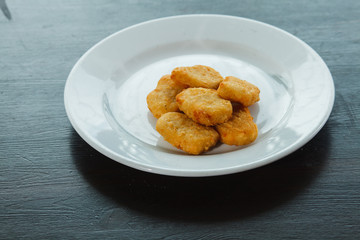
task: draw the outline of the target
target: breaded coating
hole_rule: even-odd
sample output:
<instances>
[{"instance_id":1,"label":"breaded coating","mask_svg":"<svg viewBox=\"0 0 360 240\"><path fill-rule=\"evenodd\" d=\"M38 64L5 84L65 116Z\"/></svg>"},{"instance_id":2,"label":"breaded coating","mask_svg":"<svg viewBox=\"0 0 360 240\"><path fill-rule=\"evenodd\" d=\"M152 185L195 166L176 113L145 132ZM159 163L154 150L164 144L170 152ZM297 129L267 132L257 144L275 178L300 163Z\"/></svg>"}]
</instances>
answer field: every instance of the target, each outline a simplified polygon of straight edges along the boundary
<instances>
[{"instance_id":1,"label":"breaded coating","mask_svg":"<svg viewBox=\"0 0 360 240\"><path fill-rule=\"evenodd\" d=\"M173 112L180 111L176 102L176 95L188 86L177 82L171 79L170 75L165 75L159 80L156 88L147 95L147 104L149 109L157 119L163 114L169 112Z\"/></svg>"},{"instance_id":2,"label":"breaded coating","mask_svg":"<svg viewBox=\"0 0 360 240\"><path fill-rule=\"evenodd\" d=\"M232 105L230 101L223 99L218 96L217 91L213 89L199 88L188 88L179 93L176 97L176 102L178 103L179 109L185 113L189 117L196 122L208 126L212 126L218 124L223 123L230 119L232 115Z\"/></svg>"},{"instance_id":3,"label":"breaded coating","mask_svg":"<svg viewBox=\"0 0 360 240\"><path fill-rule=\"evenodd\" d=\"M224 79L220 84L218 89L217 89L219 96L225 99L232 101L241 103L244 106L249 106L260 100L259 93L260 95L260 90L254 85L244 80L235 77L229 76Z\"/></svg>"},{"instance_id":4,"label":"breaded coating","mask_svg":"<svg viewBox=\"0 0 360 240\"><path fill-rule=\"evenodd\" d=\"M188 153L196 155L208 150L212 147L217 143L219 139L219 135L215 129L211 127L207 127L196 123L185 115L185 114L177 112L169 112L162 115L158 120L156 124L156 130L162 135L164 139L177 148L182 150Z\"/></svg>"},{"instance_id":5,"label":"breaded coating","mask_svg":"<svg viewBox=\"0 0 360 240\"><path fill-rule=\"evenodd\" d=\"M219 133L221 142L230 145L244 145L249 144L254 141L257 137L258 133L258 129L256 124L255 124L248 108L241 106L236 107L238 108L234 108L233 116L230 120L222 124L216 126L216 129Z\"/></svg>"},{"instance_id":6,"label":"breaded coating","mask_svg":"<svg viewBox=\"0 0 360 240\"><path fill-rule=\"evenodd\" d=\"M176 81L187 85L190 87L199 87L215 89L218 87L223 78L217 71L210 67L201 65L194 65L196 66L188 67L178 67L173 70L171 74L171 78Z\"/></svg>"}]
</instances>

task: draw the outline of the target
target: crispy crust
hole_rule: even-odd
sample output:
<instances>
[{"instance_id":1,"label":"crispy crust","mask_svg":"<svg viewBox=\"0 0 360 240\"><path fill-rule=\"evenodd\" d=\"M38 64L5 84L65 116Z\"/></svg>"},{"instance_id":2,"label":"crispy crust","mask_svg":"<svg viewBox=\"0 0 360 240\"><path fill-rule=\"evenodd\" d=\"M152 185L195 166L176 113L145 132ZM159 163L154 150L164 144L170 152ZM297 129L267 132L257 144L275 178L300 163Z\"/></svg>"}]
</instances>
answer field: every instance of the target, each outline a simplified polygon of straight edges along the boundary
<instances>
[{"instance_id":1,"label":"crispy crust","mask_svg":"<svg viewBox=\"0 0 360 240\"><path fill-rule=\"evenodd\" d=\"M157 119L163 114L169 112L173 112L180 111L176 102L176 95L188 86L177 82L171 79L170 75L165 75L159 80L156 88L148 94L147 99L147 104L149 109Z\"/></svg>"},{"instance_id":2,"label":"crispy crust","mask_svg":"<svg viewBox=\"0 0 360 240\"><path fill-rule=\"evenodd\" d=\"M216 129L220 135L221 142L230 145L247 145L256 140L258 134L258 130L257 126L254 122L249 110L247 107L238 106L234 110L232 118L228 121L222 124L216 126Z\"/></svg>"},{"instance_id":3,"label":"crispy crust","mask_svg":"<svg viewBox=\"0 0 360 240\"><path fill-rule=\"evenodd\" d=\"M188 67L178 67L173 70L171 74L171 78L176 81L180 83L188 85L190 87L199 87L215 89L218 87L223 78L217 71L210 67L201 65L194 65L196 66Z\"/></svg>"},{"instance_id":4,"label":"crispy crust","mask_svg":"<svg viewBox=\"0 0 360 240\"><path fill-rule=\"evenodd\" d=\"M156 129L164 138L167 141L174 146L188 153L196 155L208 150L212 147L217 143L219 139L219 135L216 130L211 127L207 127L196 123L185 115L186 114L175 112L170 112L162 115L158 120L156 124Z\"/></svg>"},{"instance_id":5,"label":"crispy crust","mask_svg":"<svg viewBox=\"0 0 360 240\"><path fill-rule=\"evenodd\" d=\"M244 80L235 77L229 76L224 79L220 84L218 89L217 89L219 96L225 99L227 99L231 101L238 102L245 106L249 106L255 103L260 100L259 93L260 95L260 90L254 85Z\"/></svg>"},{"instance_id":6,"label":"crispy crust","mask_svg":"<svg viewBox=\"0 0 360 240\"><path fill-rule=\"evenodd\" d=\"M189 117L196 122L207 126L211 126L222 123L226 122L231 117L232 113L232 106L230 101L220 98L217 93L215 89L195 88L188 88L179 93L176 97L176 102L178 103L179 109L185 113Z\"/></svg>"}]
</instances>

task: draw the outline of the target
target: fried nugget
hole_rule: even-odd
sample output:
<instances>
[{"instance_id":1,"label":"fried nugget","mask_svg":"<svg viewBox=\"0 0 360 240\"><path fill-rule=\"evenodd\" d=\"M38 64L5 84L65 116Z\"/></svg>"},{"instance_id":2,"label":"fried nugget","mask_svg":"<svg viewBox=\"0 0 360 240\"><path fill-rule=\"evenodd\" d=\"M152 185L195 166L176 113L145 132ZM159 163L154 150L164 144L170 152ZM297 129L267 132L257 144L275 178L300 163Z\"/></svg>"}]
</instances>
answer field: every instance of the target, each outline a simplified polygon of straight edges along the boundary
<instances>
[{"instance_id":1,"label":"fried nugget","mask_svg":"<svg viewBox=\"0 0 360 240\"><path fill-rule=\"evenodd\" d=\"M147 104L149 109L157 119L163 114L169 112L173 112L180 111L176 102L176 95L188 86L177 82L171 79L170 75L165 75L159 80L156 88L147 95Z\"/></svg>"},{"instance_id":2,"label":"fried nugget","mask_svg":"<svg viewBox=\"0 0 360 240\"><path fill-rule=\"evenodd\" d=\"M182 150L188 153L196 155L208 150L212 147L218 142L219 138L219 134L214 128L201 125L195 122L182 113L176 112L169 112L162 115L158 120L156 124L156 130L162 135L164 139L177 148Z\"/></svg>"},{"instance_id":3,"label":"fried nugget","mask_svg":"<svg viewBox=\"0 0 360 240\"><path fill-rule=\"evenodd\" d=\"M222 124L220 124L215 127L219 134L220 134L220 138L221 142L230 145L245 145L249 144L254 141L257 137L258 133L258 129L252 117L248 108L243 106L239 106L234 109L232 118L228 121Z\"/></svg>"},{"instance_id":4,"label":"fried nugget","mask_svg":"<svg viewBox=\"0 0 360 240\"><path fill-rule=\"evenodd\" d=\"M222 123L226 122L232 115L232 105L230 101L223 99L218 96L217 91L213 89L199 88L188 88L179 93L176 97L176 102L178 103L179 109L196 122L207 126L211 126Z\"/></svg>"},{"instance_id":5,"label":"fried nugget","mask_svg":"<svg viewBox=\"0 0 360 240\"><path fill-rule=\"evenodd\" d=\"M215 89L218 87L223 78L217 71L210 67L201 65L194 65L196 66L188 67L178 67L173 70L171 74L171 78L176 81L187 85L190 87L201 87Z\"/></svg>"},{"instance_id":6,"label":"fried nugget","mask_svg":"<svg viewBox=\"0 0 360 240\"><path fill-rule=\"evenodd\" d=\"M238 102L247 107L251 105L260 100L259 93L260 95L260 90L254 85L244 80L235 77L229 76L224 79L220 84L218 89L217 89L219 96L223 98L231 101Z\"/></svg>"}]
</instances>

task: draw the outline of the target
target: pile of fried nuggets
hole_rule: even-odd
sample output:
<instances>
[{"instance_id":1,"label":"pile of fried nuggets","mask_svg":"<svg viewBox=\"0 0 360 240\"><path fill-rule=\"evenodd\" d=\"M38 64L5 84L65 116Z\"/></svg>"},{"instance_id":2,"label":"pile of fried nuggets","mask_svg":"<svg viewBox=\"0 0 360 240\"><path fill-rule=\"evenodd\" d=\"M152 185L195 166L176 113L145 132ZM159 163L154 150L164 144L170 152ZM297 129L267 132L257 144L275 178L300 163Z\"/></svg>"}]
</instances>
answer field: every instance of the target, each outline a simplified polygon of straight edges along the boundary
<instances>
[{"instance_id":1,"label":"pile of fried nuggets","mask_svg":"<svg viewBox=\"0 0 360 240\"><path fill-rule=\"evenodd\" d=\"M157 119L156 129L163 137L163 138L174 146L190 154L196 155L201 153L207 151L217 144L219 140L223 143L230 145L245 145L251 143L257 138L258 130L247 107L260 100L259 96L260 90L254 85L244 80L230 76L224 79L217 71L210 67L202 65L197 65L189 67L178 67L173 70L170 75L163 76L159 81L156 88L148 94L147 99L148 108Z\"/></svg>"}]
</instances>

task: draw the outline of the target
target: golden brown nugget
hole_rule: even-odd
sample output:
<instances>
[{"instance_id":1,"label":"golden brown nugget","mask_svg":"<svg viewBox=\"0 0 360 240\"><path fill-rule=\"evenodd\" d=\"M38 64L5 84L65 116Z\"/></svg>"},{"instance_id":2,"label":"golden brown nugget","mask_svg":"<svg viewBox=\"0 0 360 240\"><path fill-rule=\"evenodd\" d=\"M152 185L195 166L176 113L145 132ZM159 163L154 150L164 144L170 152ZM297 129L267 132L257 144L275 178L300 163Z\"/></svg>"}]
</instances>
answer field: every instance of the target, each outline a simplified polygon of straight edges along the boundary
<instances>
[{"instance_id":1,"label":"golden brown nugget","mask_svg":"<svg viewBox=\"0 0 360 240\"><path fill-rule=\"evenodd\" d=\"M188 153L196 155L208 150L212 147L217 143L219 139L219 135L215 129L211 127L207 127L196 123L185 115L185 114L177 112L169 112L162 115L158 120L156 124L156 130L162 135L164 139L177 148L182 150Z\"/></svg>"},{"instance_id":2,"label":"golden brown nugget","mask_svg":"<svg viewBox=\"0 0 360 240\"><path fill-rule=\"evenodd\" d=\"M258 130L257 126L254 122L249 110L247 107L238 106L237 108L234 108L233 116L230 120L222 124L216 126L216 129L219 133L221 142L230 145L247 145L256 140L258 134Z\"/></svg>"},{"instance_id":3,"label":"golden brown nugget","mask_svg":"<svg viewBox=\"0 0 360 240\"><path fill-rule=\"evenodd\" d=\"M180 111L176 102L176 95L184 89L186 85L176 82L171 79L170 75L164 75L159 81L156 88L148 94L147 99L147 104L149 109L157 119L163 114L167 112L173 112Z\"/></svg>"},{"instance_id":4,"label":"golden brown nugget","mask_svg":"<svg viewBox=\"0 0 360 240\"><path fill-rule=\"evenodd\" d=\"M196 66L188 67L178 67L173 70L171 74L171 78L176 81L187 85L191 87L201 87L215 89L218 87L223 78L217 71L210 67L202 65L194 65Z\"/></svg>"},{"instance_id":5,"label":"golden brown nugget","mask_svg":"<svg viewBox=\"0 0 360 240\"><path fill-rule=\"evenodd\" d=\"M176 97L176 102L178 103L179 109L185 113L189 117L196 122L208 126L212 126L218 124L223 123L230 119L232 115L232 105L230 101L223 99L218 96L217 91L213 89L199 88L188 88L179 93Z\"/></svg>"},{"instance_id":6,"label":"golden brown nugget","mask_svg":"<svg viewBox=\"0 0 360 240\"><path fill-rule=\"evenodd\" d=\"M231 101L238 102L245 106L249 106L260 100L259 93L260 95L260 90L254 85L244 80L235 77L229 76L224 79L220 84L218 89L217 89L219 96L223 98Z\"/></svg>"}]
</instances>

